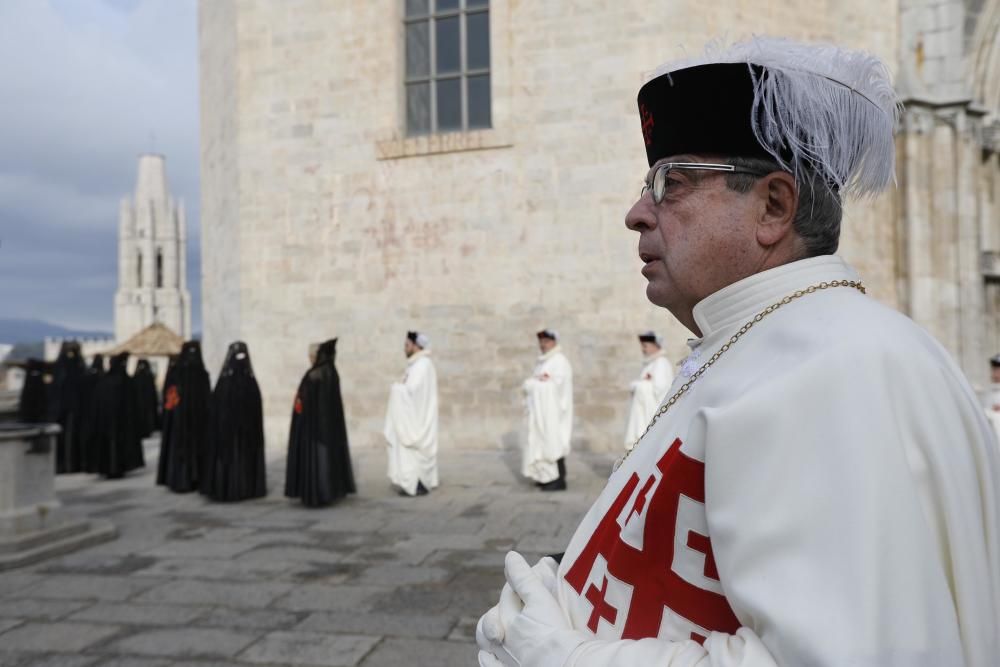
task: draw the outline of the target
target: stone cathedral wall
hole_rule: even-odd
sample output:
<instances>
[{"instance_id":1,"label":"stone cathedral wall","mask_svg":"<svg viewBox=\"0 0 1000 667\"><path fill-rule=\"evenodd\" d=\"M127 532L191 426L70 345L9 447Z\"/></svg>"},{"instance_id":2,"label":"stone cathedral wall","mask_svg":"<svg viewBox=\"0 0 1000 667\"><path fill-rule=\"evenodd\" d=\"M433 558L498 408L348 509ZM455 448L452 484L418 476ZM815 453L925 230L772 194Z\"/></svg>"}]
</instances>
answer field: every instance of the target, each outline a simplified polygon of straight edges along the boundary
<instances>
[{"instance_id":1,"label":"stone cathedral wall","mask_svg":"<svg viewBox=\"0 0 1000 667\"><path fill-rule=\"evenodd\" d=\"M492 130L411 140L404 137L402 0L332 2L328 0L260 1L213 0L201 4L203 297L205 358L214 379L228 342L246 340L263 393L271 452L282 450L296 385L306 368L308 343L339 335L338 363L353 446L379 445L388 388L404 372L403 337L408 328L432 337L440 390L442 448L510 446L517 442L523 416L519 388L538 355L534 332L543 325L558 329L575 371L576 446L603 451L622 448L629 384L641 365L635 334L651 327L666 336L668 353L675 361L683 357L688 331L646 302L634 234L625 230L622 217L637 196L646 167L634 97L648 73L664 60L700 51L708 39L765 33L865 47L893 63L897 45L897 5L886 0L670 2L592 0L491 1ZM860 269L876 298L896 307L896 234L894 197L849 207L841 252Z\"/></svg>"}]
</instances>

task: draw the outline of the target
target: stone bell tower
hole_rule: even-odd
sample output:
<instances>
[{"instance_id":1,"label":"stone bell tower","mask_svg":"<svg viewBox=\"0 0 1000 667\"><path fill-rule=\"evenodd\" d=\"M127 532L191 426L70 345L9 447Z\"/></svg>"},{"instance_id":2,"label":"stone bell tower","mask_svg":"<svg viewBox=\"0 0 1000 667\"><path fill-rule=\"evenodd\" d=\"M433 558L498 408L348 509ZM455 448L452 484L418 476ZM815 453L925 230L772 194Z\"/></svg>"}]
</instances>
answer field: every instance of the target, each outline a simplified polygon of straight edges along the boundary
<instances>
[{"instance_id":1,"label":"stone bell tower","mask_svg":"<svg viewBox=\"0 0 1000 667\"><path fill-rule=\"evenodd\" d=\"M133 199L123 199L120 208L119 243L119 285L115 298L115 338L120 343L155 322L160 322L185 339L191 336L190 296L186 284L186 228L183 204L169 196L165 170L165 159L162 155L146 154L139 157L137 183Z\"/></svg>"}]
</instances>

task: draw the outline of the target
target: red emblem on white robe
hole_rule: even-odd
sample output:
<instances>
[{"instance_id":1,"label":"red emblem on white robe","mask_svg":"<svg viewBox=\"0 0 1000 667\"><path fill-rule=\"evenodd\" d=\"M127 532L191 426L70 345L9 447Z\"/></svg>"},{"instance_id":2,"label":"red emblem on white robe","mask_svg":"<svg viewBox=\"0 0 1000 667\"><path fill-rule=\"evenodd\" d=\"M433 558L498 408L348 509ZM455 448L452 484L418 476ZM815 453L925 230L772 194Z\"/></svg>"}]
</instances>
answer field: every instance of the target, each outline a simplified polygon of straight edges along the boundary
<instances>
[{"instance_id":1,"label":"red emblem on white robe","mask_svg":"<svg viewBox=\"0 0 1000 667\"><path fill-rule=\"evenodd\" d=\"M678 638L684 636L703 642L710 631L734 633L740 626L722 591L708 535L704 506L704 463L689 457L681 451L681 440L677 438L657 464L654 472L644 479L633 473L564 577L568 584L591 604L592 610L587 625L595 634L602 623L610 624L617 636L626 639L666 636Z\"/></svg>"}]
</instances>

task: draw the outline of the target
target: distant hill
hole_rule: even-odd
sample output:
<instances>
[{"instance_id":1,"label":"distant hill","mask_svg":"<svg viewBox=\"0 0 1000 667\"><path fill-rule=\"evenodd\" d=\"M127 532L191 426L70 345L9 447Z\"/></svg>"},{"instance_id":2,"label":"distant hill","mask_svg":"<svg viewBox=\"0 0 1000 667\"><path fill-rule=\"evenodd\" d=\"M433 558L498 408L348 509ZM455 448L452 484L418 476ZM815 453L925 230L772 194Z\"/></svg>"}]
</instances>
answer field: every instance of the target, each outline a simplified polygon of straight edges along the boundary
<instances>
[{"instance_id":1,"label":"distant hill","mask_svg":"<svg viewBox=\"0 0 1000 667\"><path fill-rule=\"evenodd\" d=\"M47 337L111 338L113 334L102 331L88 331L76 330L39 320L11 319L0 319L0 343L14 344L19 343L32 343L40 341Z\"/></svg>"}]
</instances>

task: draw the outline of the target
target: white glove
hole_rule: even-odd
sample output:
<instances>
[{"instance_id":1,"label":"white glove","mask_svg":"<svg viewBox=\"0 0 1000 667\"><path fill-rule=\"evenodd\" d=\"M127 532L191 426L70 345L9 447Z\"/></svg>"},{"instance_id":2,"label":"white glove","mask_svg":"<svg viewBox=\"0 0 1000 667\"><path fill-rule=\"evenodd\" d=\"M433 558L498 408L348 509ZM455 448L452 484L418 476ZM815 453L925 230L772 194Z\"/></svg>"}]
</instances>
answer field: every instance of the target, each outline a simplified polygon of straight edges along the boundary
<instances>
[{"instance_id":1,"label":"white glove","mask_svg":"<svg viewBox=\"0 0 1000 667\"><path fill-rule=\"evenodd\" d=\"M517 615L523 609L523 603L513 592L509 584L506 584L502 590L499 604L487 611L477 623L476 636L477 645L480 649L479 660L481 667L518 667L518 663L503 646L505 632L501 617L503 615L510 617ZM558 564L552 557L543 557L532 569L538 576L547 590L555 597Z\"/></svg>"},{"instance_id":2,"label":"white glove","mask_svg":"<svg viewBox=\"0 0 1000 667\"><path fill-rule=\"evenodd\" d=\"M521 555L512 551L507 554L505 561L505 572L508 584L502 593L498 608L503 636L503 647L519 667L544 667L561 666L578 646L592 637L573 630L556 597L546 585L544 571L542 576L530 567ZM556 580L552 571L552 586ZM546 563L546 569L552 570L550 565ZM522 602L519 609L517 602Z\"/></svg>"}]
</instances>

